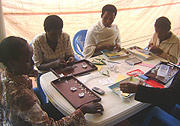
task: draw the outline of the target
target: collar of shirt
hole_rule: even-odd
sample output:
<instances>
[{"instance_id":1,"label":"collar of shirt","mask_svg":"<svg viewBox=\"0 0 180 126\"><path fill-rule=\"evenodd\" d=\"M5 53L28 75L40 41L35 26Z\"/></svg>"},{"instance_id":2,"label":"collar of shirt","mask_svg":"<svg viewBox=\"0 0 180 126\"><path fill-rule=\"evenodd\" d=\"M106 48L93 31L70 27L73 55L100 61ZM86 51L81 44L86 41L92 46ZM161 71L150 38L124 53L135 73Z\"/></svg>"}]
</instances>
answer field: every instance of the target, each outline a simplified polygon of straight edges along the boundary
<instances>
[{"instance_id":1,"label":"collar of shirt","mask_svg":"<svg viewBox=\"0 0 180 126\"><path fill-rule=\"evenodd\" d=\"M27 75L15 75L5 70L4 73L5 71L5 75L9 81L10 80L11 80L17 83L17 84L24 85L22 86L26 87L31 90L32 88L32 80L30 79L29 78Z\"/></svg>"},{"instance_id":2,"label":"collar of shirt","mask_svg":"<svg viewBox=\"0 0 180 126\"><path fill-rule=\"evenodd\" d=\"M100 27L101 25L101 28L106 28L103 24L102 20L100 21L99 22Z\"/></svg>"},{"instance_id":3,"label":"collar of shirt","mask_svg":"<svg viewBox=\"0 0 180 126\"><path fill-rule=\"evenodd\" d=\"M168 44L172 44L177 42L175 40L174 42L176 35L171 32L172 33L170 38L165 40L161 42L161 43L165 44L164 43ZM158 39L158 41L160 45L160 43L159 38L158 38L158 34L156 33L155 33Z\"/></svg>"}]
</instances>

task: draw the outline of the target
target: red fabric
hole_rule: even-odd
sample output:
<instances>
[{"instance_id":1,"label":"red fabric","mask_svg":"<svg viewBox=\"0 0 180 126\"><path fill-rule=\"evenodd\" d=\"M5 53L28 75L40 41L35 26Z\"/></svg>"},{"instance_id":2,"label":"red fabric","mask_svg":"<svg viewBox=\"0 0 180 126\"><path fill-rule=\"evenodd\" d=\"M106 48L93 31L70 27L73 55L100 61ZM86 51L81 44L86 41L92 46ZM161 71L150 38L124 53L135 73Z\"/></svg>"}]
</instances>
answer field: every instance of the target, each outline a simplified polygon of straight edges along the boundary
<instances>
[{"instance_id":1,"label":"red fabric","mask_svg":"<svg viewBox=\"0 0 180 126\"><path fill-rule=\"evenodd\" d=\"M145 83L146 83L153 87L158 88L164 88L164 85L163 85L159 83L154 80L150 79L146 80L145 79Z\"/></svg>"}]
</instances>

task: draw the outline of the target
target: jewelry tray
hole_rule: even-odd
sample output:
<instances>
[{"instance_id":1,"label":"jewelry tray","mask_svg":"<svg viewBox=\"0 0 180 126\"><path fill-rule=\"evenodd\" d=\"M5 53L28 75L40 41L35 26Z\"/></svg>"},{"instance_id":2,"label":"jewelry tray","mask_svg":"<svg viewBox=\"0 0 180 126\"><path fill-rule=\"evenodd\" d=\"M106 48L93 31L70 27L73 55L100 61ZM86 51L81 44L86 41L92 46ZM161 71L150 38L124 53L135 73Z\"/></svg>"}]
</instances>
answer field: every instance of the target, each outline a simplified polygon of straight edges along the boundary
<instances>
[{"instance_id":1,"label":"jewelry tray","mask_svg":"<svg viewBox=\"0 0 180 126\"><path fill-rule=\"evenodd\" d=\"M111 51L105 50L100 51L107 57L107 58L112 59L126 57L130 55L130 53L124 48L122 48L120 52Z\"/></svg>"},{"instance_id":2,"label":"jewelry tray","mask_svg":"<svg viewBox=\"0 0 180 126\"><path fill-rule=\"evenodd\" d=\"M51 83L64 98L76 109L87 103L92 102L97 102L101 101L101 98L97 95L91 90L87 87L81 82L73 76L66 76L68 77L64 77L60 79L57 79L51 82ZM76 91L72 91L71 88L74 87L78 89ZM82 97L78 96L80 95L78 94L83 92L84 94L84 96Z\"/></svg>"},{"instance_id":3,"label":"jewelry tray","mask_svg":"<svg viewBox=\"0 0 180 126\"><path fill-rule=\"evenodd\" d=\"M174 77L179 70L179 67L174 64L167 62L161 62L159 63L154 67L146 73L145 72L145 76L146 76L158 82L159 83L163 84L163 85L165 84ZM164 71L162 67L161 69L161 65L166 66L167 66L168 69L166 70L164 67ZM162 76L163 74L165 76ZM161 76L159 76L160 74Z\"/></svg>"},{"instance_id":4,"label":"jewelry tray","mask_svg":"<svg viewBox=\"0 0 180 126\"><path fill-rule=\"evenodd\" d=\"M94 64L87 60L82 60L75 62L72 66L68 66L64 68L55 68L54 71L59 74L63 74L65 76L74 76L82 74L88 72L95 70L97 70L97 68ZM84 69L83 67L84 65Z\"/></svg>"},{"instance_id":5,"label":"jewelry tray","mask_svg":"<svg viewBox=\"0 0 180 126\"><path fill-rule=\"evenodd\" d=\"M131 76L131 77L126 78L116 83L109 86L108 87L116 94L123 97L124 99L125 97L125 99L130 97L134 95L134 93L123 93L120 89L120 84L124 82L131 82L137 84L141 83L139 84L144 85L146 84L142 81L141 80L140 78L135 77Z\"/></svg>"},{"instance_id":6,"label":"jewelry tray","mask_svg":"<svg viewBox=\"0 0 180 126\"><path fill-rule=\"evenodd\" d=\"M153 58L154 54L153 53L149 51L144 49L137 46L134 46L127 49L127 50L133 54L134 54L145 60L148 60Z\"/></svg>"},{"instance_id":7,"label":"jewelry tray","mask_svg":"<svg viewBox=\"0 0 180 126\"><path fill-rule=\"evenodd\" d=\"M125 62L131 65L135 65L141 63L142 63L142 61L136 57L131 58L125 59Z\"/></svg>"}]
</instances>

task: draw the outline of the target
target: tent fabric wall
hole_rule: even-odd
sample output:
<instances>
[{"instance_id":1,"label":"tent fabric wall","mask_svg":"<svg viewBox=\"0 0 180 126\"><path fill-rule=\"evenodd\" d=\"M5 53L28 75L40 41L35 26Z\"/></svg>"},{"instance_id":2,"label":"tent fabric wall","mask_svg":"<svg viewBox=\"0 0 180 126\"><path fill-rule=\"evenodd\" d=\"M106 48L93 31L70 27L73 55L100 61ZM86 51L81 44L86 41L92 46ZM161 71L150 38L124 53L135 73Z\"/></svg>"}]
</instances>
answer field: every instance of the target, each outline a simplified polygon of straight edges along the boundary
<instances>
[{"instance_id":1,"label":"tent fabric wall","mask_svg":"<svg viewBox=\"0 0 180 126\"><path fill-rule=\"evenodd\" d=\"M62 18L64 22L64 26L63 31L64 31L70 34L72 40L75 33L82 29L87 29L93 24L97 23L101 18L101 11L102 7L106 4L113 4L117 7L118 11L115 21L114 21L118 26L120 30L120 34L123 47L128 47L134 45L146 47L151 37L154 32L154 23L157 18L161 16L165 16L169 18L172 24L172 30L176 35L180 36L180 0L143 0L145 1L139 0L98 0L94 1L90 0L43 0L39 1L35 0L2 0L3 16L4 16L6 32L6 36L12 35L19 36L24 38L31 42L34 37L38 34L44 31L43 26L44 19L51 14L57 14Z\"/></svg>"},{"instance_id":2,"label":"tent fabric wall","mask_svg":"<svg viewBox=\"0 0 180 126\"><path fill-rule=\"evenodd\" d=\"M0 1L0 41L2 41L5 37L6 36L5 32L4 21L2 9L2 5L1 0ZM0 73L1 71L4 67L2 63L0 63Z\"/></svg>"},{"instance_id":3,"label":"tent fabric wall","mask_svg":"<svg viewBox=\"0 0 180 126\"><path fill-rule=\"evenodd\" d=\"M2 5L1 0L0 1L0 42L4 37L5 39L6 34L5 33L4 21L2 9Z\"/></svg>"}]
</instances>

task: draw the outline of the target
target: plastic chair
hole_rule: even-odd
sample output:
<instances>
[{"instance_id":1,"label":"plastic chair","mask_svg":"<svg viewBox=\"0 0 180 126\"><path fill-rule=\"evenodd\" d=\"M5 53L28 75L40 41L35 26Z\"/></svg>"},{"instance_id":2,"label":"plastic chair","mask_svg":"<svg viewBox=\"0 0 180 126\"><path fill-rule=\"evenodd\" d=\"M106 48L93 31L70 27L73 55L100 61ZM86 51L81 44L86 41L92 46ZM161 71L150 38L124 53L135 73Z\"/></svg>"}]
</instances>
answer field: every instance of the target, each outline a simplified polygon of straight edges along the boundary
<instances>
[{"instance_id":1,"label":"plastic chair","mask_svg":"<svg viewBox=\"0 0 180 126\"><path fill-rule=\"evenodd\" d=\"M84 57L82 53L83 51L84 44L86 35L87 34L87 30L85 29L86 30L81 30L76 33L73 39L73 47L76 53L80 55L82 59Z\"/></svg>"},{"instance_id":2,"label":"plastic chair","mask_svg":"<svg viewBox=\"0 0 180 126\"><path fill-rule=\"evenodd\" d=\"M41 104L45 104L48 103L47 97L46 96L44 92L41 87L40 82L40 76L43 74L38 74L37 83L37 89L33 89L35 92L41 103Z\"/></svg>"},{"instance_id":3,"label":"plastic chair","mask_svg":"<svg viewBox=\"0 0 180 126\"><path fill-rule=\"evenodd\" d=\"M172 111L171 114L172 115L179 120L180 120L180 105L178 104L176 104L176 105Z\"/></svg>"},{"instance_id":4,"label":"plastic chair","mask_svg":"<svg viewBox=\"0 0 180 126\"><path fill-rule=\"evenodd\" d=\"M143 126L150 126L150 124L153 118L159 119L157 120L163 123L163 125L172 126L180 126L180 120L177 119L173 116L177 116L177 109L179 109L178 113L180 110L180 105L175 105L177 106L173 109L172 114L173 115L171 115L160 108L156 106L151 109L146 118L144 122Z\"/></svg>"}]
</instances>

